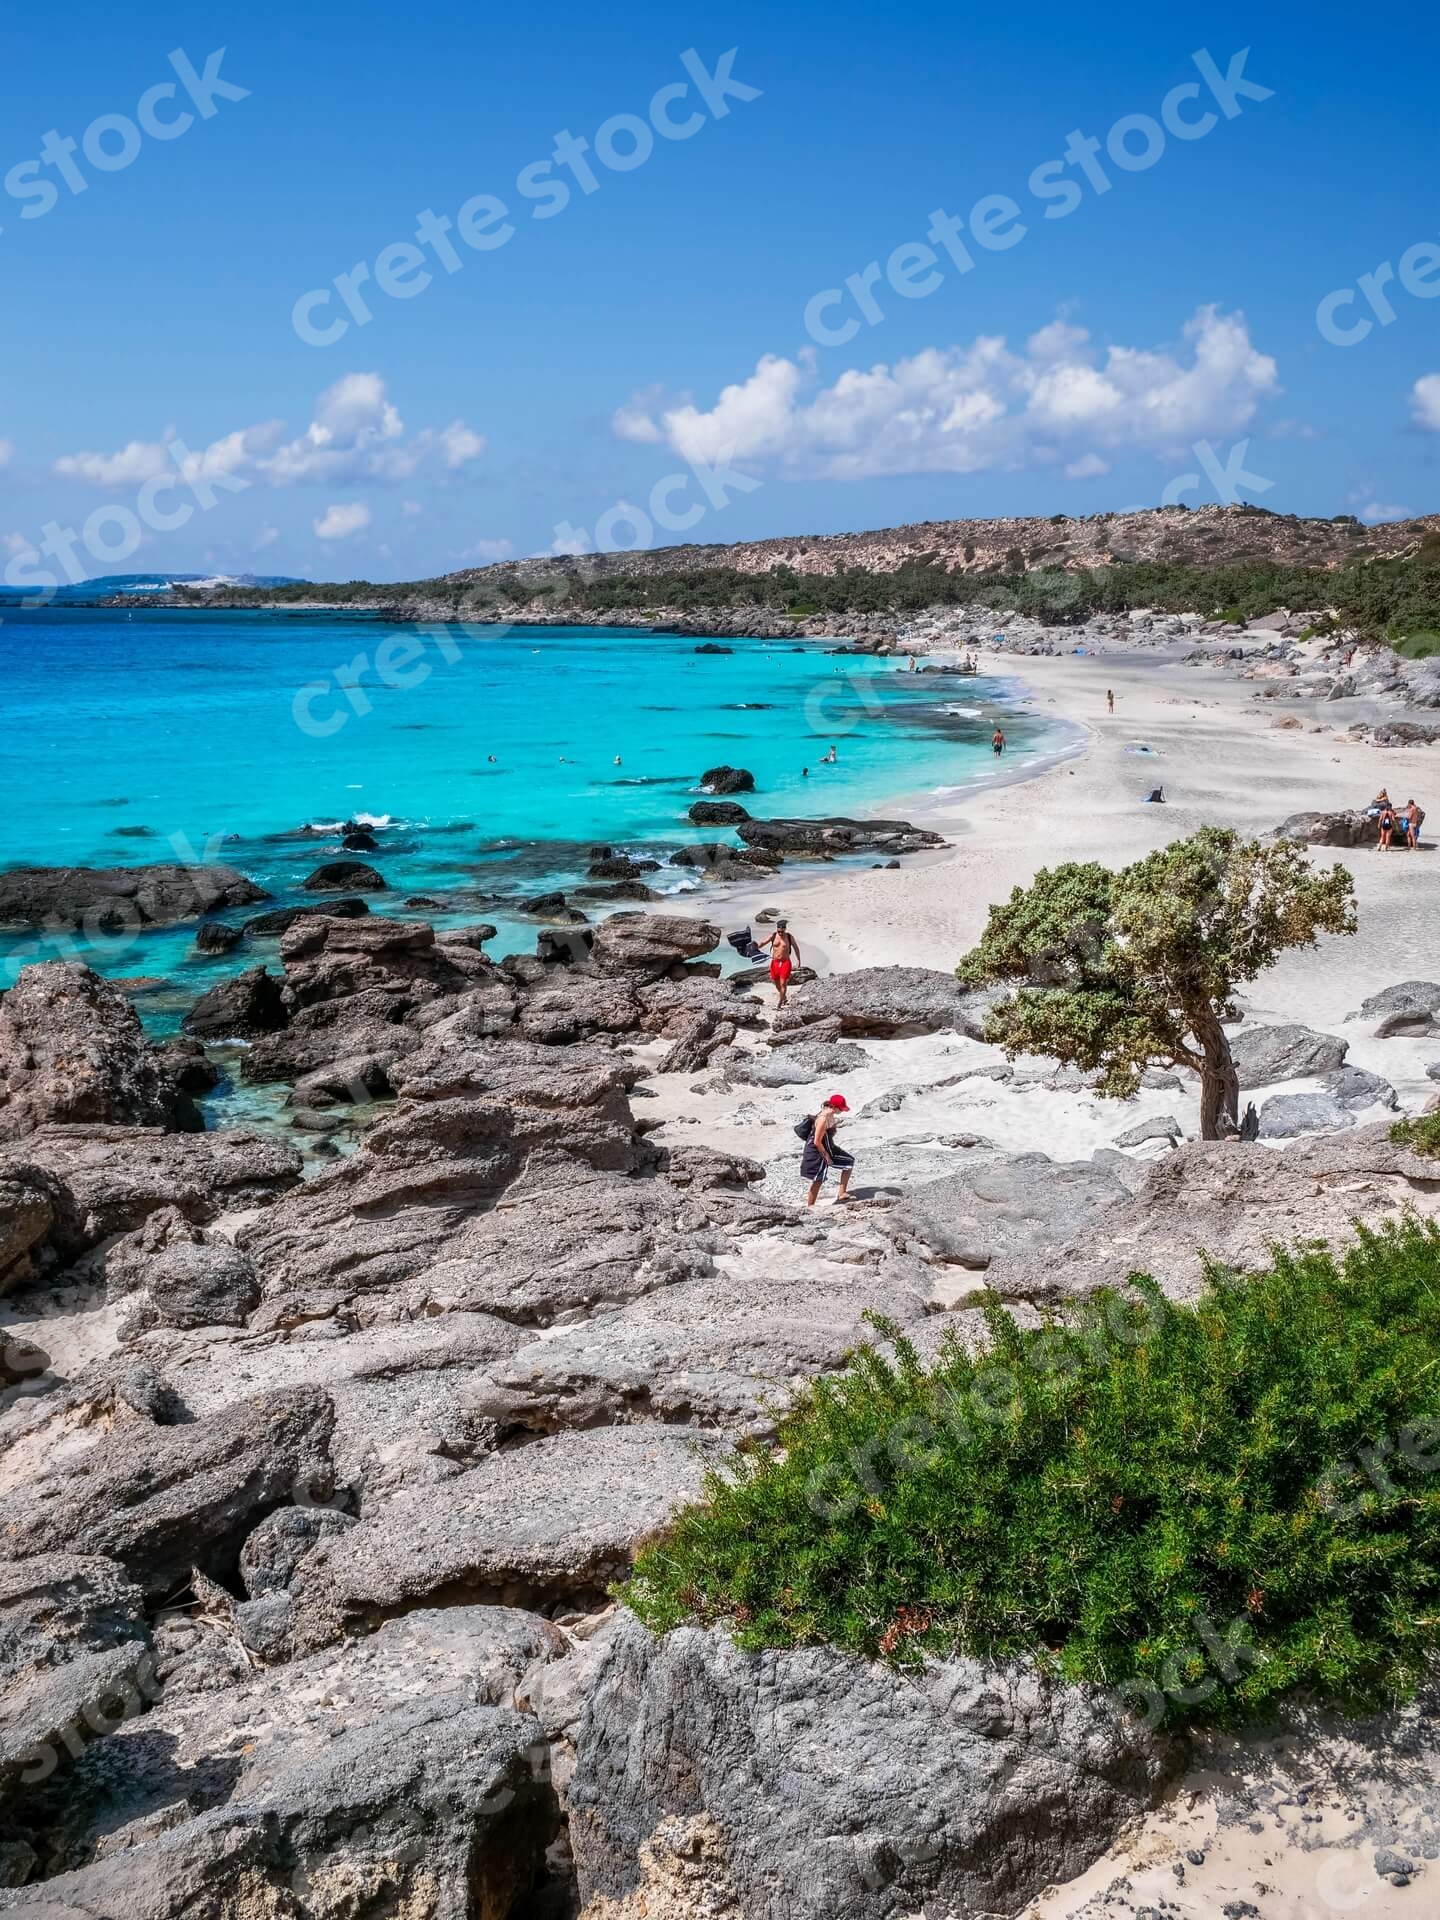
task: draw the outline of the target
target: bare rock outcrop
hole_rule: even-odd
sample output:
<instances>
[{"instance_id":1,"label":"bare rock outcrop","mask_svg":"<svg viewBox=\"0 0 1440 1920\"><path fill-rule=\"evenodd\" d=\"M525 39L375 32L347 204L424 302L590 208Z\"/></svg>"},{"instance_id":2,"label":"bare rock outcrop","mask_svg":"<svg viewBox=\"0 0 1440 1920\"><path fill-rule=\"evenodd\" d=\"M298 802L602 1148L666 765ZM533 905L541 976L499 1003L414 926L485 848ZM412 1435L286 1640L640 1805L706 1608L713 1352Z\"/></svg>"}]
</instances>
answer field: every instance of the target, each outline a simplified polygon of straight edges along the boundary
<instances>
[{"instance_id":1,"label":"bare rock outcrop","mask_svg":"<svg viewBox=\"0 0 1440 1920\"><path fill-rule=\"evenodd\" d=\"M49 961L24 968L0 1001L0 1143L19 1141L47 1123L168 1127L175 1118L176 1089L165 1077L133 1007L120 990L80 963Z\"/></svg>"},{"instance_id":2,"label":"bare rock outcrop","mask_svg":"<svg viewBox=\"0 0 1440 1920\"><path fill-rule=\"evenodd\" d=\"M175 924L266 899L265 891L232 868L217 863L201 865L162 865L130 868L30 867L0 871L0 928L92 928L99 933Z\"/></svg>"},{"instance_id":3,"label":"bare rock outcrop","mask_svg":"<svg viewBox=\"0 0 1440 1920\"><path fill-rule=\"evenodd\" d=\"M827 1649L741 1653L720 1629L683 1628L659 1640L629 1619L612 1634L576 1737L578 1769L569 1789L570 1829L583 1899L623 1911L795 1916L793 1920L900 1920L919 1913L1005 1913L1087 1867L1123 1823L1153 1805L1173 1764L1166 1742L1124 1721L1093 1691L1047 1685L1027 1669L994 1669L969 1660L931 1663L910 1676ZM672 1873L682 1902L666 1904L666 1881Z\"/></svg>"},{"instance_id":4,"label":"bare rock outcrop","mask_svg":"<svg viewBox=\"0 0 1440 1920\"><path fill-rule=\"evenodd\" d=\"M953 975L926 968L889 966L867 968L826 976L810 983L774 1017L777 1034L838 1020L827 1032L858 1038L898 1038L949 1031L981 1039L986 1015L996 999L995 992L965 989Z\"/></svg>"}]
</instances>

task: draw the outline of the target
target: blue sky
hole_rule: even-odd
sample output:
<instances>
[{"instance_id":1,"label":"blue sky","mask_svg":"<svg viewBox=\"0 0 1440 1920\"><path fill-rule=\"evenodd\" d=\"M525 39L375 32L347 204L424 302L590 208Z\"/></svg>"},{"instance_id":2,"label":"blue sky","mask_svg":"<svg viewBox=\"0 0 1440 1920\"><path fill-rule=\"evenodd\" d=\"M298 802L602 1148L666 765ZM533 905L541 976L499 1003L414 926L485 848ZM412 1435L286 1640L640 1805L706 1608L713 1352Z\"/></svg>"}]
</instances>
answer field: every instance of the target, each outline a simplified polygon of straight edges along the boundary
<instances>
[{"instance_id":1,"label":"blue sky","mask_svg":"<svg viewBox=\"0 0 1440 1920\"><path fill-rule=\"evenodd\" d=\"M1440 251L1433 181L1435 14L1419 7L1214 7L1201 16L1124 5L1089 13L1043 4L989 18L946 6L698 6L383 9L366 1L108 6L73 0L62 45L40 15L4 27L8 102L0 167L0 268L5 274L0 538L18 571L268 570L320 578L410 578L513 553L685 539L723 541L971 515L1094 511L1230 492L1284 512L1381 516L1440 509ZM390 288L432 278L409 298L375 289L380 254L409 241L424 210L447 219L457 269L392 251ZM220 79L248 97L211 97L204 117L168 58L182 48L197 76L221 46ZM1243 78L1270 96L1232 98L1227 118L1192 58L1203 46L1222 77L1244 47ZM300 296L328 291L310 326L349 323L327 346L302 339L292 317ZM1048 160L1081 198L1058 220L1031 179ZM1074 130L1099 141L1105 193L1062 156ZM591 193L552 151L564 131L590 142ZM77 142L78 194L41 150L50 131ZM371 276L361 326L333 283L363 261ZM937 209L958 218L959 260L925 237ZM735 93L699 85L683 54L711 74L732 47ZM1117 122L1136 115L1121 152L1153 162L1132 171L1103 150ZM75 530L71 560L24 558ZM1375 310L1358 285L1387 262ZM1316 308L1347 289L1334 311L1327 340Z\"/></svg>"}]
</instances>

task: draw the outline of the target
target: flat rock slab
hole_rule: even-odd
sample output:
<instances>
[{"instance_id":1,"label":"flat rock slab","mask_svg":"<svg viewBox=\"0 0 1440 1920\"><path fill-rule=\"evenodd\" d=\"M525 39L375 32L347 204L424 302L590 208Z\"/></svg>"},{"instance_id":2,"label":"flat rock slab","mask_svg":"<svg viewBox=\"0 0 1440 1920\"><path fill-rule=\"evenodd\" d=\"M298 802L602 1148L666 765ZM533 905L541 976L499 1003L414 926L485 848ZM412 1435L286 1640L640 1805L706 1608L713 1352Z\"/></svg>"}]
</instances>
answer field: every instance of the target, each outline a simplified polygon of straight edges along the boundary
<instances>
[{"instance_id":1,"label":"flat rock slab","mask_svg":"<svg viewBox=\"0 0 1440 1920\"><path fill-rule=\"evenodd\" d=\"M1096 1215L1126 1196L1126 1188L1110 1169L1088 1162L1056 1163L1041 1153L991 1159L962 1169L916 1190L890 1211L886 1228L902 1240L918 1241L938 1260L976 1269L1022 1264L1075 1242Z\"/></svg>"},{"instance_id":2,"label":"flat rock slab","mask_svg":"<svg viewBox=\"0 0 1440 1920\"><path fill-rule=\"evenodd\" d=\"M1247 1090L1283 1081L1323 1074L1343 1066L1348 1049L1348 1042L1297 1024L1246 1028L1228 1036L1241 1090Z\"/></svg>"},{"instance_id":3,"label":"flat rock slab","mask_svg":"<svg viewBox=\"0 0 1440 1920\"><path fill-rule=\"evenodd\" d=\"M916 1914L1012 1913L1046 1885L1070 1880L1102 1852L1119 1826L1155 1802L1172 1761L1161 1739L1119 1719L1096 1693L1041 1685L1032 1675L961 1661L929 1665L912 1677L829 1650L742 1653L720 1630L681 1629L658 1641L628 1616L611 1636L576 1737L578 1768L570 1789L571 1833L583 1902L621 1901L625 1912L790 1916L795 1920L908 1920ZM684 1886L685 1906L666 1904L666 1884Z\"/></svg>"},{"instance_id":4,"label":"flat rock slab","mask_svg":"<svg viewBox=\"0 0 1440 1920\"><path fill-rule=\"evenodd\" d=\"M1355 1125L1354 1115L1348 1107L1330 1093L1301 1093L1273 1096L1262 1104L1259 1114L1259 1137L1269 1139L1292 1139L1306 1134L1342 1131Z\"/></svg>"},{"instance_id":5,"label":"flat rock slab","mask_svg":"<svg viewBox=\"0 0 1440 1920\"><path fill-rule=\"evenodd\" d=\"M977 1040L982 1037L985 1018L998 995L966 989L950 974L920 967L868 967L825 977L807 984L775 1017L776 1031L786 1031L838 1018L840 1034L860 1038L899 1038L951 1030Z\"/></svg>"},{"instance_id":6,"label":"flat rock slab","mask_svg":"<svg viewBox=\"0 0 1440 1920\"><path fill-rule=\"evenodd\" d=\"M499 1600L516 1605L566 1595L595 1597L627 1570L639 1546L661 1528L676 1506L697 1497L707 1465L725 1456L727 1443L683 1428L648 1425L560 1434L502 1453L440 1485L399 1494L362 1513L360 1526L318 1544L303 1560L291 1585L297 1646L325 1644L353 1624L376 1620L416 1601Z\"/></svg>"}]
</instances>

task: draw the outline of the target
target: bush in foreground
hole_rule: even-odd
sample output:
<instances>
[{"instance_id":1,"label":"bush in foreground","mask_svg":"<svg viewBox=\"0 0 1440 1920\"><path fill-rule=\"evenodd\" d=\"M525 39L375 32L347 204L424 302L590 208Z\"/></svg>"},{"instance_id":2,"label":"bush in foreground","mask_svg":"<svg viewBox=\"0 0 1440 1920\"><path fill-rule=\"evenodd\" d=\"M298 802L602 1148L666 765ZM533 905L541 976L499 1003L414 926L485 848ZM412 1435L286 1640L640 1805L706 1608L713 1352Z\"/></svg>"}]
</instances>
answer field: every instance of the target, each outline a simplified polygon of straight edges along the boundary
<instances>
[{"instance_id":1,"label":"bush in foreground","mask_svg":"<svg viewBox=\"0 0 1440 1920\"><path fill-rule=\"evenodd\" d=\"M1247 1279L1214 1271L1195 1305L1167 1304L1153 1282L1137 1277L1127 1295L1099 1295L1079 1314L1029 1333L994 1307L989 1351L970 1356L951 1335L931 1369L889 1328L895 1360L865 1348L838 1378L813 1384L782 1424L778 1450L754 1449L642 1555L623 1597L652 1628L723 1621L745 1647L828 1645L909 1663L925 1654L1034 1659L1059 1678L1108 1686L1159 1723L1243 1723L1295 1690L1359 1711L1396 1701L1415 1691L1440 1640L1440 1231L1415 1222L1361 1239L1341 1260L1319 1246L1276 1255L1270 1268Z\"/></svg>"},{"instance_id":2,"label":"bush in foreground","mask_svg":"<svg viewBox=\"0 0 1440 1920\"><path fill-rule=\"evenodd\" d=\"M1421 1154L1440 1160L1440 1112L1413 1116L1394 1122L1389 1129L1389 1137L1395 1143L1407 1146Z\"/></svg>"}]
</instances>

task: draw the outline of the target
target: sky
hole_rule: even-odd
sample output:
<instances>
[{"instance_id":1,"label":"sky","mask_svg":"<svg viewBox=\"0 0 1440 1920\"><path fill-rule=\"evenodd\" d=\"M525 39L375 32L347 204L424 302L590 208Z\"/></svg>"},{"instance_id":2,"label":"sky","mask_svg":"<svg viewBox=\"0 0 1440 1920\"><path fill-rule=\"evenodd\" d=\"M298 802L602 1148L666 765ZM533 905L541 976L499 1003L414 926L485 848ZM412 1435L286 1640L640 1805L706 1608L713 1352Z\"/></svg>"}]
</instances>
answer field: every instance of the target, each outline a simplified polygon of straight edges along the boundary
<instances>
[{"instance_id":1,"label":"sky","mask_svg":"<svg viewBox=\"0 0 1440 1920\"><path fill-rule=\"evenodd\" d=\"M827 4L525 8L249 0L247 5L70 2L62 41L44 14L12 9L0 34L8 72L0 165L0 560L12 585L121 572L273 573L316 579L414 579L518 555L823 533L954 517L1097 512L1178 501L1248 500L1281 512L1383 519L1440 509L1440 212L1434 181L1436 13L1417 5L1079 9Z\"/></svg>"}]
</instances>

